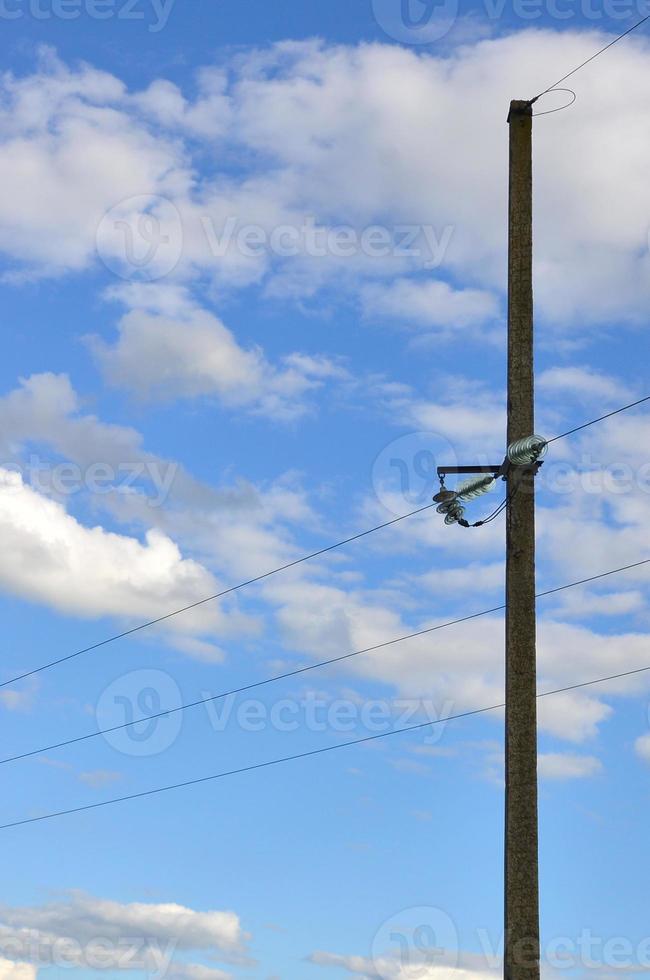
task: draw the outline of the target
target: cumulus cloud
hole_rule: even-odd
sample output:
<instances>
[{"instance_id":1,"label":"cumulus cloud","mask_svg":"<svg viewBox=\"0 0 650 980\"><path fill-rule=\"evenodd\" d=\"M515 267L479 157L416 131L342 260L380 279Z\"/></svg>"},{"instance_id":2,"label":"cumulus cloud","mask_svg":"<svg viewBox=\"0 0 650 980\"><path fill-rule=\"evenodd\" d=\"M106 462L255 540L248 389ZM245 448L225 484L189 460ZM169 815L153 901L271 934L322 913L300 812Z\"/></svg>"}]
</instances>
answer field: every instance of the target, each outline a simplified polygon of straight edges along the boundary
<instances>
[{"instance_id":1,"label":"cumulus cloud","mask_svg":"<svg viewBox=\"0 0 650 980\"><path fill-rule=\"evenodd\" d=\"M207 66L200 72L193 101L166 78L154 78L145 90L131 94L119 78L84 65L73 69L48 55L32 75L2 77L2 95L10 109L0 137L0 171L5 189L1 248L14 259L49 270L80 269L93 262L95 232L103 214L134 194L167 199L181 217L183 244L174 278L184 280L200 271L219 284L241 288L258 282L276 297L311 296L329 285L364 300L379 313L407 317L431 329L495 320L504 291L507 142L502 118L512 90L536 92L550 75L584 59L609 38L601 33L531 29L468 44L439 56L393 45L331 46L315 41L278 43L263 51L239 52L228 68ZM645 176L650 138L639 128L650 72L647 40L637 36L610 53L598 72L583 76L581 115L558 114L552 128L539 126L536 135L536 221L537 297L540 316L566 331L614 321L640 323L650 298L647 223L650 195ZM454 230L439 267L426 282L427 254L406 255L397 245L399 227ZM227 159L243 164L203 176L194 156L218 142ZM393 242L386 255L372 255L358 243L361 232L379 225ZM343 224L358 244L344 255L330 236ZM276 240L279 228L292 232L290 251ZM260 236L256 249L245 244L248 225ZM604 127L614 135L603 151L601 136Z\"/></svg>"},{"instance_id":2,"label":"cumulus cloud","mask_svg":"<svg viewBox=\"0 0 650 980\"><path fill-rule=\"evenodd\" d=\"M96 347L111 380L150 395L165 389L185 397L211 394L228 406L278 415L296 413L315 385L337 377L337 365L301 352L272 362L263 352L243 346L218 317L196 304L189 308L182 285L197 274L233 286L263 283L277 295L306 295L332 284L376 305L376 314L401 311L428 329L459 321L472 330L498 314L504 267L505 153L503 109L513 85L532 91L542 86L553 66L573 63L598 44L597 35L530 31L465 46L442 58L392 46L332 47L317 42L285 44L239 55L227 76L208 67L194 102L162 78L134 95L116 78L83 66L74 70L50 59L33 76L3 79L6 97L15 110L1 135L15 257L44 268L81 268L93 261L94 221L117 193L163 193L183 218L184 245L179 267L154 292L136 283L118 289L128 305L116 342ZM634 322L647 307L642 218L648 197L645 138L636 125L650 69L645 41L634 38L585 81L585 99L598 104L598 119L586 111L577 123L559 114L553 135L539 127L536 143L541 316L577 329L611 316L614 296L617 315ZM161 523L142 540L83 525L58 503L5 476L0 496L18 548L18 568L4 570L6 588L69 609L148 616L156 595L178 598L214 584L205 564L187 562L165 522L175 521L185 540L197 545L213 529L210 557L246 574L278 563L294 546L277 528L278 516L310 521L303 495L282 487L267 495L258 519L213 513L211 497L199 513L143 515L138 496L123 498L122 516ZM446 250L444 271L425 282L411 259L311 255L309 245L291 259L263 248L256 256L244 254L234 238L221 255L206 227L220 234L230 216L269 230L303 220L310 211L325 229L344 222L355 228L408 222L455 228ZM84 415L70 383L60 377L31 378L0 404L0 430L5 442L40 439L73 458L107 457L148 459L136 432ZM310 613L304 614L289 594L265 589L291 644L314 650L361 646L410 629L402 606L368 590L354 592L301 582L294 589ZM540 508L540 556L566 570L605 569L650 543L643 507L628 496L607 502L617 521L613 526L601 500ZM387 399L399 423L441 433L456 447L491 455L504 448L504 400L498 393L460 387L429 399L396 390ZM540 665L548 685L598 670L613 672L642 656L643 631L615 637L550 621L540 632ZM495 622L440 644L445 691L474 705L500 699L499 625ZM540 704L540 717L549 730L576 741L591 737L611 710L599 696L577 696ZM22 212L13 155L19 144L28 173L48 165L46 235ZM78 213L63 196L72 224L59 226L57 185L67 155L78 157L79 140L91 139L87 184ZM584 398L615 398L616 382L576 366L550 369L541 380L546 394L573 389ZM409 656L387 655L371 675L402 688L429 691L425 644ZM599 451L627 461L648 439L647 424L631 418L601 430ZM246 174L191 171L192 149L205 138L248 160ZM457 541L440 522L426 521L398 530L405 547L428 545L455 552ZM498 555L503 530L493 526L465 539L468 559ZM80 553L89 546L98 563L117 562L116 582L89 569ZM591 152L604 124L619 134L604 155ZM143 594L129 589L125 568L132 565L144 574ZM126 159L117 189L109 137ZM142 160L136 186L127 176L130 147ZM585 181L580 162L585 153L598 160ZM483 145L480 182L470 146ZM62 596L63 571L81 586ZM481 580L493 589L498 572L487 567ZM608 689L618 695L638 689L638 681ZM46 565L53 553L63 561L59 576ZM480 109L469 116L460 109L470 103ZM617 599L620 614L633 608Z\"/></svg>"},{"instance_id":3,"label":"cumulus cloud","mask_svg":"<svg viewBox=\"0 0 650 980\"><path fill-rule=\"evenodd\" d=\"M470 289L454 289L444 282L433 280L423 282L403 279L388 285L374 285L366 287L362 294L363 307L366 315L387 317L404 323L449 330L452 337L456 331L474 327L480 327L497 319L500 310L496 297L484 290Z\"/></svg>"},{"instance_id":4,"label":"cumulus cloud","mask_svg":"<svg viewBox=\"0 0 650 980\"><path fill-rule=\"evenodd\" d=\"M6 189L0 209L0 247L12 260L25 262L27 269L52 274L82 269L94 261L95 232L103 215L118 202L132 195L168 190L177 193L182 185L183 154L177 143L142 127L134 115L117 107L126 97L125 85L113 76L84 64L76 68L67 67L48 50L42 50L38 71L20 78L6 72L0 81L0 90L6 110L0 132L0 177Z\"/></svg>"},{"instance_id":5,"label":"cumulus cloud","mask_svg":"<svg viewBox=\"0 0 650 980\"><path fill-rule=\"evenodd\" d=\"M67 512L62 504L36 492L16 473L0 468L0 527L7 545L0 563L0 584L11 593L70 614L87 617L114 616L142 619L154 618L218 591L218 585L209 571L194 560L184 558L175 542L156 529L147 530L144 540L108 531L101 526L87 527ZM226 617L216 604L191 612L171 628L187 632L212 632L224 626Z\"/></svg>"},{"instance_id":6,"label":"cumulus cloud","mask_svg":"<svg viewBox=\"0 0 650 980\"><path fill-rule=\"evenodd\" d=\"M420 980L486 980L495 975L496 971L488 967L484 958L468 955L465 958L471 961L481 961L468 967L456 966L449 962L431 964L431 952L422 955L422 962L418 962L419 955L414 948L410 953L410 962L405 963L402 957L389 953L371 958L358 955L344 955L321 951L314 951L308 958L309 962L317 966L341 969L364 980L408 980L415 970ZM441 956L438 950L436 958L451 959L449 952Z\"/></svg>"},{"instance_id":7,"label":"cumulus cloud","mask_svg":"<svg viewBox=\"0 0 650 980\"><path fill-rule=\"evenodd\" d=\"M576 398L582 401L617 401L622 403L629 399L629 388L608 375L588 367L576 366L552 367L540 373L536 380L536 387L545 393Z\"/></svg>"},{"instance_id":8,"label":"cumulus cloud","mask_svg":"<svg viewBox=\"0 0 650 980\"><path fill-rule=\"evenodd\" d=\"M638 756L645 761L650 762L650 734L645 734L636 739L635 744L635 751Z\"/></svg>"},{"instance_id":9,"label":"cumulus cloud","mask_svg":"<svg viewBox=\"0 0 650 980\"><path fill-rule=\"evenodd\" d=\"M483 390L479 384L472 386L463 379L447 378L444 386L448 390L435 399L426 399L409 395L398 395L387 400L392 412L405 424L429 433L431 437L440 435L447 439L451 450L456 456L470 452L474 461L482 463L495 462L504 450L506 421L505 402L497 392Z\"/></svg>"},{"instance_id":10,"label":"cumulus cloud","mask_svg":"<svg viewBox=\"0 0 650 980\"><path fill-rule=\"evenodd\" d=\"M243 349L233 335L215 315L206 310L190 306L171 315L145 309L133 309L120 319L118 341L112 347L94 338L93 346L109 382L147 398L215 396L227 407L249 409L274 419L289 420L306 411L305 397L308 392L320 386L324 379L344 376L344 372L327 359L296 354L286 357L279 367L272 366L259 348Z\"/></svg>"},{"instance_id":11,"label":"cumulus cloud","mask_svg":"<svg viewBox=\"0 0 650 980\"><path fill-rule=\"evenodd\" d=\"M562 781L589 777L597 774L603 769L600 760L593 756L586 756L567 753L541 753L538 758L538 773L541 778Z\"/></svg>"},{"instance_id":12,"label":"cumulus cloud","mask_svg":"<svg viewBox=\"0 0 650 980\"><path fill-rule=\"evenodd\" d=\"M438 595L446 597L455 595L465 596L474 592L482 595L503 591L505 570L502 562L497 562L486 564L471 562L463 567L446 567L441 571L430 571L419 577L418 583Z\"/></svg>"},{"instance_id":13,"label":"cumulus cloud","mask_svg":"<svg viewBox=\"0 0 650 980\"><path fill-rule=\"evenodd\" d=\"M220 970L177 958L177 954L196 953L207 954L212 959L236 962L245 956L249 935L244 932L239 917L232 911L198 911L178 904L120 903L75 891L66 900L35 907L0 906L0 951L7 956L7 980L32 980L36 968L60 963L80 968L126 971L144 970L157 977L172 976L177 980L220 980L227 975Z\"/></svg>"},{"instance_id":14,"label":"cumulus cloud","mask_svg":"<svg viewBox=\"0 0 650 980\"><path fill-rule=\"evenodd\" d=\"M0 958L0 980L36 980L37 973L37 969L34 965L27 963L15 962Z\"/></svg>"},{"instance_id":15,"label":"cumulus cloud","mask_svg":"<svg viewBox=\"0 0 650 980\"><path fill-rule=\"evenodd\" d=\"M438 716L500 704L504 699L503 654L503 615L492 615L459 624L371 652L344 665L358 677L388 685L401 696L420 700L435 706ZM431 628L452 618L446 606L445 616L413 619L411 604L398 588L393 594L365 588L344 588L341 583L292 580L271 581L263 588L265 599L276 607L276 618L285 644L320 659L370 647L417 630ZM611 633L540 617L538 625L539 693L640 667L647 663L647 633ZM577 745L592 739L613 713L612 700L648 690L649 678L641 673L599 686L541 697L537 705L540 730ZM459 616L467 612L467 599L463 593ZM469 611L479 610L479 603Z\"/></svg>"}]
</instances>

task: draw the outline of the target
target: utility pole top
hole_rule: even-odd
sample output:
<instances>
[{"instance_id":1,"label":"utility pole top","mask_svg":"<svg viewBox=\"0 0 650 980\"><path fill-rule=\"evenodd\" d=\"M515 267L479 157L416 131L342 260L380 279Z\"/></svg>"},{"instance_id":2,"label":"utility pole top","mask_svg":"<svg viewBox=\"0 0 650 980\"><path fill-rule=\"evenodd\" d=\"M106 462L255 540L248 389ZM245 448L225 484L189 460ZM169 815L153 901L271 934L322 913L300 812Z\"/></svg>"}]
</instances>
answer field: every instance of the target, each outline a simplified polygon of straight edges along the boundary
<instances>
[{"instance_id":1,"label":"utility pole top","mask_svg":"<svg viewBox=\"0 0 650 980\"><path fill-rule=\"evenodd\" d=\"M507 119L508 124L511 120L511 116L516 115L532 116L532 103L528 100L511 100L510 107Z\"/></svg>"}]
</instances>

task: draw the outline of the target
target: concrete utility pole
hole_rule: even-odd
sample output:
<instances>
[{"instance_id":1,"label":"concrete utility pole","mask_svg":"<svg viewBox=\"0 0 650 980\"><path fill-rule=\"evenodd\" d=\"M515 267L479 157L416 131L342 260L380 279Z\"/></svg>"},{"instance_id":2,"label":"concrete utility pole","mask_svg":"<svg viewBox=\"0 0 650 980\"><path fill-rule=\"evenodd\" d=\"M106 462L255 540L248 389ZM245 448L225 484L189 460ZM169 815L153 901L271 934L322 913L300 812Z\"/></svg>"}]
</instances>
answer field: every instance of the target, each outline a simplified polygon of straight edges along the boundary
<instances>
[{"instance_id":1,"label":"concrete utility pole","mask_svg":"<svg viewBox=\"0 0 650 980\"><path fill-rule=\"evenodd\" d=\"M506 534L506 749L505 838L505 919L504 980L540 980L538 869L535 560L535 515L534 480L547 444L534 433L534 409L532 246L532 102L512 101L508 118L510 138L509 173L508 338L508 451L504 462L496 465L439 466L440 492L434 498L447 523L477 528L494 517L471 524L465 519L463 504L500 477L507 481ZM445 489L444 480L448 474L489 474L455 491Z\"/></svg>"},{"instance_id":2,"label":"concrete utility pole","mask_svg":"<svg viewBox=\"0 0 650 980\"><path fill-rule=\"evenodd\" d=\"M539 980L538 820L537 787L535 539L534 468L512 467L508 473L508 493L512 496L507 511L506 548L506 754L505 847L505 929L504 980ZM533 312L532 265L532 109L529 102L511 101L509 118L508 384L508 444L534 434Z\"/></svg>"}]
</instances>

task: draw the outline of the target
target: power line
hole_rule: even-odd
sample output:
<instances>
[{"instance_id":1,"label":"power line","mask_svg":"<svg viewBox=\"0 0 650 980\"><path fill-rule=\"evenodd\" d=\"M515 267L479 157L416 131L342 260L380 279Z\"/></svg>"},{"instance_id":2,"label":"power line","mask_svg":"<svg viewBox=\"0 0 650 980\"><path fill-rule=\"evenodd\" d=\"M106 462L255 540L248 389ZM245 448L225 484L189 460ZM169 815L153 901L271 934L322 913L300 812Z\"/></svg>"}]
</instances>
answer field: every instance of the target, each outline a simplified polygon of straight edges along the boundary
<instances>
[{"instance_id":1,"label":"power line","mask_svg":"<svg viewBox=\"0 0 650 980\"><path fill-rule=\"evenodd\" d=\"M650 14L640 20L627 30L614 39L575 68L559 79L532 99L530 101L530 105L534 104L538 99L552 90L584 67L610 48L619 41L634 31L644 23L650 19Z\"/></svg>"},{"instance_id":2,"label":"power line","mask_svg":"<svg viewBox=\"0 0 650 980\"><path fill-rule=\"evenodd\" d=\"M176 616L233 593L241 589L261 581L275 574L292 568L406 519L428 510L435 505L430 504L359 533L247 580L213 595L209 596L159 617L109 637L75 652L44 664L0 683L1 689L50 668L56 666L99 648L170 619Z\"/></svg>"},{"instance_id":3,"label":"power line","mask_svg":"<svg viewBox=\"0 0 650 980\"><path fill-rule=\"evenodd\" d=\"M549 444L573 434L601 421L605 420L641 404L650 401L650 395L642 398L634 402L630 403L604 415L589 421L583 424L569 430L546 441Z\"/></svg>"},{"instance_id":4,"label":"power line","mask_svg":"<svg viewBox=\"0 0 650 980\"><path fill-rule=\"evenodd\" d=\"M378 644L324 661L305 666L225 692L184 704L105 729L100 730L0 760L0 766L80 742L128 728L179 712L252 690L274 682L291 678L313 670L333 665L370 652L376 651L407 640L430 633L502 610L505 606L502 605L451 621L404 635Z\"/></svg>"},{"instance_id":5,"label":"power line","mask_svg":"<svg viewBox=\"0 0 650 980\"><path fill-rule=\"evenodd\" d=\"M274 682L294 677L304 673L336 664L364 654L382 649L410 639L432 633L504 610L507 607L503 604L488 609L408 634L334 658L309 665L271 677L219 694L190 702L131 721L39 748L0 760L0 765L18 761L60 748L125 729L182 711L186 710L267 685ZM550 589L536 594L536 598L541 598L622 572L650 564L650 559L646 559Z\"/></svg>"},{"instance_id":6,"label":"power line","mask_svg":"<svg viewBox=\"0 0 650 980\"><path fill-rule=\"evenodd\" d=\"M162 616L126 630L67 655L15 676L0 683L0 689L28 678L43 671L71 660L146 629L210 602L226 596L281 572L328 553L332 551L432 508L436 504L429 504L374 527L358 533L331 545L268 571L215 594L196 601ZM547 440L549 444L650 400L649 395ZM507 504L507 499L487 520L492 520L500 514Z\"/></svg>"},{"instance_id":7,"label":"power line","mask_svg":"<svg viewBox=\"0 0 650 980\"><path fill-rule=\"evenodd\" d=\"M372 742L392 736L432 727L439 724L484 714L504 708L506 703L501 703L467 711L446 717L343 742L243 767L127 795L63 810L48 813L0 825L0 831L100 808L111 805L135 800L228 777L273 767L286 763L329 753L340 749ZM566 686L537 694L539 699L650 671L650 665Z\"/></svg>"},{"instance_id":8,"label":"power line","mask_svg":"<svg viewBox=\"0 0 650 980\"><path fill-rule=\"evenodd\" d=\"M580 431L598 422L605 420L646 402L650 400L650 395L621 407L611 412L582 424L543 442L544 446L547 446L554 442ZM471 524L462 520L458 520L459 524L464 527L473 528L481 527L495 520L507 509L513 498L516 488L497 506L497 508L485 518Z\"/></svg>"}]
</instances>

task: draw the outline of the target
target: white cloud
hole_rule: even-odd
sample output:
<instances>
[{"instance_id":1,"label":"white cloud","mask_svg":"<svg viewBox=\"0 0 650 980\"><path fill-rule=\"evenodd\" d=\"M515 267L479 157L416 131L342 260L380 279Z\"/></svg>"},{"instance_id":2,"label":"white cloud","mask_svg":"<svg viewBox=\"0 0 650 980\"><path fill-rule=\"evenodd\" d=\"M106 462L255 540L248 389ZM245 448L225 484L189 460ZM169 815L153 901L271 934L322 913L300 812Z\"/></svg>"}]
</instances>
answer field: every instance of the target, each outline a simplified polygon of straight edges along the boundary
<instances>
[{"instance_id":1,"label":"white cloud","mask_svg":"<svg viewBox=\"0 0 650 980\"><path fill-rule=\"evenodd\" d=\"M437 717L499 704L504 700L503 654L503 614L474 619L371 652L347 662L344 667L358 677L387 685L404 697L420 699L435 708ZM429 616L413 621L407 596L402 604L399 589L389 599L379 591L339 587L321 582L295 580L292 576L267 583L263 590L266 601L276 606L277 618L284 644L320 659L369 647L455 618L447 612L437 620ZM646 632L613 634L540 617L538 628L538 672L540 693L641 667L647 662L647 636ZM642 673L597 686L541 697L537 705L540 730L578 745L596 736L601 725L613 715L612 699L635 695L648 689L650 677ZM469 609L464 598L459 615L480 610L482 603ZM498 711L487 717L499 718Z\"/></svg>"},{"instance_id":2,"label":"white cloud","mask_svg":"<svg viewBox=\"0 0 650 980\"><path fill-rule=\"evenodd\" d=\"M208 967L202 964L178 962L174 962L167 971L165 975L165 980L231 980L232 974L223 971L212 967Z\"/></svg>"},{"instance_id":3,"label":"white cloud","mask_svg":"<svg viewBox=\"0 0 650 980\"><path fill-rule=\"evenodd\" d=\"M635 744L635 750L638 756L645 761L650 762L650 734L645 734L636 739Z\"/></svg>"},{"instance_id":4,"label":"white cloud","mask_svg":"<svg viewBox=\"0 0 650 980\"><path fill-rule=\"evenodd\" d=\"M120 780L122 778L119 772L104 770L91 770L93 771L81 772L78 777L79 781L94 789L100 789L105 786Z\"/></svg>"},{"instance_id":5,"label":"white cloud","mask_svg":"<svg viewBox=\"0 0 650 980\"><path fill-rule=\"evenodd\" d=\"M7 689L0 691L0 703L7 711L25 711L30 709L33 703L36 687L36 679L32 677L32 683L28 686L17 690Z\"/></svg>"},{"instance_id":6,"label":"white cloud","mask_svg":"<svg viewBox=\"0 0 650 980\"><path fill-rule=\"evenodd\" d=\"M399 957L388 953L371 958L357 955L342 955L318 950L308 957L308 961L317 966L340 969L368 980L407 980L416 973L420 980L487 980L494 975L495 971L488 968L483 957L468 955L467 960L483 960L479 965L466 968L454 965L450 962L430 965L430 954L424 954L422 963L417 962L418 952L413 948L410 956L411 962L406 963ZM450 954L446 954L446 958L450 960Z\"/></svg>"},{"instance_id":7,"label":"white cloud","mask_svg":"<svg viewBox=\"0 0 650 980\"><path fill-rule=\"evenodd\" d=\"M0 564L0 582L9 592L67 613L87 617L114 616L150 619L219 591L214 577L196 561L183 558L177 545L161 532L154 529L147 531L144 543L135 538L110 532L99 526L86 527L65 511L63 505L38 493L24 483L19 474L0 468L0 526L6 544ZM216 631L225 625L226 617L217 604L211 604L170 622L170 628L186 632Z\"/></svg>"},{"instance_id":8,"label":"white cloud","mask_svg":"<svg viewBox=\"0 0 650 980\"><path fill-rule=\"evenodd\" d=\"M212 488L194 480L178 465L146 451L137 430L107 423L82 411L83 402L65 375L41 374L23 380L18 388L0 399L0 444L6 456L25 469L25 478L5 469L0 491L1 509L22 549L47 555L48 561L30 572L27 557L25 567L5 562L5 588L79 615L116 615L149 619L221 590L209 567L221 571L230 583L254 576L299 556L301 552L286 525L323 530L295 476L287 474L258 488L241 480ZM175 647L206 663L223 660L223 651L196 634L215 631L223 636L254 630L255 621L231 608L227 615L214 602L169 622ZM106 509L122 523L144 527L144 540L83 524L70 510L76 502ZM80 472L83 493L56 492L57 481L50 479L61 463L60 457L73 461ZM118 475L97 493L84 479L98 463ZM123 489L119 470L124 464L143 472L143 487ZM327 373L331 367L314 357L312 366L315 373ZM200 554L204 563L183 558L182 550ZM34 472L28 450L37 448L38 469ZM57 567L53 549L58 541L62 560ZM67 575L72 583L80 582L80 588L64 586ZM142 576L138 589L133 588L134 575ZM151 506L157 494L159 506Z\"/></svg>"},{"instance_id":9,"label":"white cloud","mask_svg":"<svg viewBox=\"0 0 650 980\"><path fill-rule=\"evenodd\" d=\"M465 601L468 597L474 595L485 595L491 593L503 591L505 571L503 562L484 564L470 562L464 567L446 567L426 573L418 578L418 582L436 595L440 595L446 598L455 595ZM488 503L493 498L487 498L483 503Z\"/></svg>"},{"instance_id":10,"label":"white cloud","mask_svg":"<svg viewBox=\"0 0 650 980\"><path fill-rule=\"evenodd\" d=\"M532 29L468 44L439 56L393 45L329 46L319 42L286 42L238 54L227 69L207 67L199 74L197 98L190 100L166 78L154 78L146 90L130 94L120 79L87 66L71 69L47 55L37 72L22 78L4 75L1 92L8 107L0 147L0 173L4 190L0 247L13 258L49 270L86 267L93 259L95 230L105 211L132 195L163 195L181 214L185 242L176 276L181 281L197 272L234 287L263 282L274 296L310 296L325 286L336 285L338 293L357 293L365 283L380 284L366 296L381 310L413 315L424 324L473 323L495 318L495 298L504 291L507 143L504 114L512 90L535 93L555 74L584 59L610 38L600 33ZM536 225L537 295L539 315L565 331L618 321L641 322L650 298L648 240L650 193L645 175L650 136L640 127L650 75L647 40L637 36L611 51L599 70L581 77L582 112L556 115L552 126L536 125ZM377 223L390 230L409 223L420 229L454 229L444 255L443 280L408 282L406 274L426 269L426 256L372 257L360 250L345 259L327 248L322 256L302 240L297 255L285 256L268 244L249 255L236 239L217 250L212 247L231 218L239 229L253 223L267 236L282 225L300 229L307 215L316 215L325 232L344 223L357 232ZM232 167L203 176L197 164L217 140ZM603 151L602 128L613 134Z\"/></svg>"},{"instance_id":11,"label":"white cloud","mask_svg":"<svg viewBox=\"0 0 650 980\"><path fill-rule=\"evenodd\" d=\"M452 337L464 329L481 327L494 321L499 316L499 305L495 296L483 290L471 289L454 289L443 281L433 280L423 282L401 279L389 285L372 285L365 288L362 294L364 313L368 316L377 315L391 318L405 323L447 330Z\"/></svg>"},{"instance_id":12,"label":"white cloud","mask_svg":"<svg viewBox=\"0 0 650 980\"><path fill-rule=\"evenodd\" d=\"M552 367L540 373L536 380L536 387L545 393L567 396L590 402L611 401L625 402L630 400L630 393L629 388L608 375L588 367L577 366Z\"/></svg>"},{"instance_id":13,"label":"white cloud","mask_svg":"<svg viewBox=\"0 0 650 980\"><path fill-rule=\"evenodd\" d=\"M600 760L593 756L588 756L565 753L541 753L538 758L538 771L540 778L552 780L569 780L589 777L598 774L603 769Z\"/></svg>"},{"instance_id":14,"label":"white cloud","mask_svg":"<svg viewBox=\"0 0 650 980\"><path fill-rule=\"evenodd\" d=\"M613 707L579 691L572 691L541 698L538 702L538 722L540 729L550 734L574 743L582 743L596 736L598 732L598 726L613 715ZM556 684L548 684L544 689L553 689Z\"/></svg>"},{"instance_id":15,"label":"white cloud","mask_svg":"<svg viewBox=\"0 0 650 980\"><path fill-rule=\"evenodd\" d=\"M86 65L71 70L45 49L38 71L20 79L6 72L0 81L0 91L6 110L0 133L0 180L4 189L0 212L0 248L14 260L22 260L28 268L52 273L83 268L94 261L95 232L104 213L124 198L143 193L177 193L184 182L182 152L177 143L146 131L134 115L117 108L125 96L125 85L115 77Z\"/></svg>"},{"instance_id":16,"label":"white cloud","mask_svg":"<svg viewBox=\"0 0 650 980\"><path fill-rule=\"evenodd\" d=\"M34 965L27 963L15 962L0 958L0 980L36 980L37 973L37 969Z\"/></svg>"},{"instance_id":17,"label":"white cloud","mask_svg":"<svg viewBox=\"0 0 650 980\"><path fill-rule=\"evenodd\" d=\"M272 366L259 348L243 349L233 335L214 314L191 306L172 315L140 309L130 310L119 322L119 338L112 347L94 338L93 346L108 380L112 384L129 389L141 397L180 397L215 396L229 408L245 408L275 419L285 420L295 418L306 410L305 395L320 386L324 379L340 376L333 363L326 359L297 354L287 357L279 367Z\"/></svg>"},{"instance_id":18,"label":"white cloud","mask_svg":"<svg viewBox=\"0 0 650 980\"><path fill-rule=\"evenodd\" d=\"M457 459L464 454L471 454L471 461L481 464L501 464L504 452L506 419L505 401L500 398L498 393L484 391L478 384L471 386L459 379L455 387L453 378L447 378L445 383L449 393L434 400L400 396L388 400L389 405L402 423L447 438Z\"/></svg>"},{"instance_id":19,"label":"white cloud","mask_svg":"<svg viewBox=\"0 0 650 980\"><path fill-rule=\"evenodd\" d=\"M227 82L226 73L215 70L199 72L197 78L199 94L195 102L190 104L176 84L164 79L156 79L144 90L135 94L132 98L132 103L146 116L168 129L185 131L193 135L211 140L224 134L231 120L232 113L230 100L226 94Z\"/></svg>"},{"instance_id":20,"label":"white cloud","mask_svg":"<svg viewBox=\"0 0 650 980\"><path fill-rule=\"evenodd\" d=\"M38 967L57 962L65 943L65 965L95 970L101 957L102 969L127 970L143 970L158 976L165 976L167 969L177 980L215 980L224 976L222 972L174 958L178 953L191 952L207 953L212 959L242 960L249 937L243 930L239 917L232 911L199 911L174 903L120 903L74 891L67 900L36 907L0 906L0 944L7 953L18 961L17 966L25 966L24 961ZM10 972L7 980L31 980L33 975L19 973L15 976Z\"/></svg>"},{"instance_id":21,"label":"white cloud","mask_svg":"<svg viewBox=\"0 0 650 980\"><path fill-rule=\"evenodd\" d=\"M619 592L593 593L586 589L578 589L562 594L562 602L559 613L563 617L577 617L582 618L595 615L602 616L618 616L641 611L645 608L645 599L643 593L638 590L632 590Z\"/></svg>"}]
</instances>

